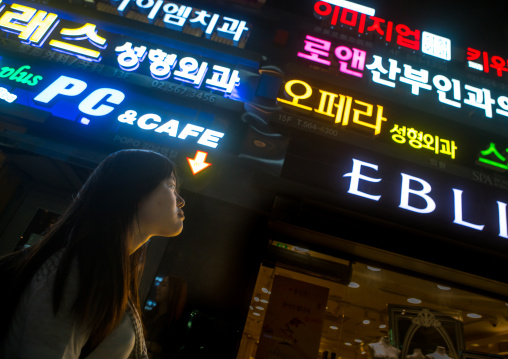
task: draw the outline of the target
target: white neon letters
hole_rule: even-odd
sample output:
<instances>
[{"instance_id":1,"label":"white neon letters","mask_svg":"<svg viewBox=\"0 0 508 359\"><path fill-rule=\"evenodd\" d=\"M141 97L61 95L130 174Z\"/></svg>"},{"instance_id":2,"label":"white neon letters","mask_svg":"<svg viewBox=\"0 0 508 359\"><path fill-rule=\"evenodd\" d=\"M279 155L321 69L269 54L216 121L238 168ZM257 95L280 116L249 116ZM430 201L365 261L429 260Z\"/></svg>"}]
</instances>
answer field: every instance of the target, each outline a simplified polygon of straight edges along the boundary
<instances>
[{"instance_id":1,"label":"white neon letters","mask_svg":"<svg viewBox=\"0 0 508 359\"><path fill-rule=\"evenodd\" d=\"M85 90L87 86L86 82L73 78L62 75L44 90L40 93L34 98L35 101L44 103L48 103L53 100L56 96L60 95L69 96L76 96L81 93Z\"/></svg>"},{"instance_id":2,"label":"white neon letters","mask_svg":"<svg viewBox=\"0 0 508 359\"><path fill-rule=\"evenodd\" d=\"M499 201L497 201L498 206L499 222L499 230L500 228L499 236L504 238L508 238L508 233L507 216L507 212L506 210L507 204Z\"/></svg>"},{"instance_id":3,"label":"white neon letters","mask_svg":"<svg viewBox=\"0 0 508 359\"><path fill-rule=\"evenodd\" d=\"M401 177L400 200L399 208L420 214L429 214L435 212L438 206L431 196L432 187L430 183L421 178L404 173L400 173ZM382 188L377 185L373 184L369 186L369 193L360 190L361 181L366 181L372 183L379 183L383 178L368 177L365 173L369 169L379 171L378 165L352 158L353 164L351 172L344 174L343 177L350 177L349 189L347 193L380 202L382 195L373 193L380 193ZM453 223L462 226L473 229L477 231L482 231L487 227L483 224L473 223L469 217L466 221L464 208L469 208L463 204L462 196L464 191L452 187L453 197ZM497 201L497 206L499 230L498 236L504 238L508 238L508 232L507 203L499 201ZM452 203L450 197L448 203ZM482 218L486 218L482 213Z\"/></svg>"},{"instance_id":4,"label":"white neon letters","mask_svg":"<svg viewBox=\"0 0 508 359\"><path fill-rule=\"evenodd\" d=\"M377 201L381 198L381 195L371 195L364 192L359 191L358 186L360 180L363 180L376 183L381 181L381 179L373 178L363 175L361 173L362 166L370 167L377 171L379 166L354 159L353 160L353 167L352 172L343 175L343 177L351 177L348 193L366 198Z\"/></svg>"},{"instance_id":5,"label":"white neon letters","mask_svg":"<svg viewBox=\"0 0 508 359\"><path fill-rule=\"evenodd\" d=\"M198 138L197 143L206 146L214 148L218 147L218 141L225 135L222 133L191 124L186 124L180 132L178 135L178 133L180 122L174 119L171 119L159 125L162 121L161 117L156 114L146 114L137 118L137 111L129 110L117 118L119 122L125 123L131 125L137 124L140 129L147 130L153 130L158 133L164 134L165 132L168 136L186 140L189 136Z\"/></svg>"},{"instance_id":6,"label":"white neon letters","mask_svg":"<svg viewBox=\"0 0 508 359\"><path fill-rule=\"evenodd\" d=\"M454 223L468 227L479 231L483 230L484 226L485 225L479 225L468 222L463 220L462 207L462 195L463 191L458 189L453 188L454 198L454 219L453 223Z\"/></svg>"},{"instance_id":7,"label":"white neon letters","mask_svg":"<svg viewBox=\"0 0 508 359\"><path fill-rule=\"evenodd\" d=\"M431 188L430 184L422 179L405 174L401 172L402 178L401 195L401 199L399 207L408 210L418 213L430 213L434 211L436 207L436 205L432 198L426 195L431 192ZM419 208L409 205L409 194L413 194L421 198L426 202L427 206L424 208ZM419 182L422 186L422 189L420 190L411 189L411 181Z\"/></svg>"},{"instance_id":8,"label":"white neon letters","mask_svg":"<svg viewBox=\"0 0 508 359\"><path fill-rule=\"evenodd\" d=\"M102 88L94 91L89 95L80 103L78 107L80 111L86 114L93 116L103 116L108 114L114 110L114 107L105 105L104 104L98 105L103 100L109 103L117 105L121 103L125 99L125 95L120 91L114 89L108 88ZM97 107L95 106L100 105Z\"/></svg>"},{"instance_id":9,"label":"white neon letters","mask_svg":"<svg viewBox=\"0 0 508 359\"><path fill-rule=\"evenodd\" d=\"M78 107L82 113L92 116L103 116L111 113L114 109L114 107L99 103L103 101L111 104L118 105L125 99L125 95L121 91L109 88L101 88L94 91L81 101ZM34 101L47 104L60 95L64 96L73 97L81 94L87 87L87 83L81 80L65 76L62 75L34 98Z\"/></svg>"}]
</instances>

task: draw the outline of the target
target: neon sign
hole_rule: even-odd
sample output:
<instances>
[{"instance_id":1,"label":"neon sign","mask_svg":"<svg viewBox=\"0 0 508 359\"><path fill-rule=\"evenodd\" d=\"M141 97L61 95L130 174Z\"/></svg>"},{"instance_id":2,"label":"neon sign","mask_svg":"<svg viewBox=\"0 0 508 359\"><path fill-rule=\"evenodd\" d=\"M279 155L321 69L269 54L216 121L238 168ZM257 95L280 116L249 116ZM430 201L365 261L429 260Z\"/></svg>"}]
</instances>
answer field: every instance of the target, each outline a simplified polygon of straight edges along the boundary
<instances>
[{"instance_id":1,"label":"neon sign","mask_svg":"<svg viewBox=\"0 0 508 359\"><path fill-rule=\"evenodd\" d=\"M31 73L26 72L31 68L27 65L23 65L17 69L5 66L0 68L0 78L6 78L12 81L18 82L32 86L37 85L39 81L43 79L43 77L39 75L35 76Z\"/></svg>"},{"instance_id":2,"label":"neon sign","mask_svg":"<svg viewBox=\"0 0 508 359\"><path fill-rule=\"evenodd\" d=\"M489 74L491 68L494 69L498 77L502 77L506 71L508 73L508 61L500 56L491 56L490 58L488 52L477 50L469 47L467 50L467 56L468 66L471 68L482 71ZM481 64L474 61L479 60L481 56Z\"/></svg>"},{"instance_id":3,"label":"neon sign","mask_svg":"<svg viewBox=\"0 0 508 359\"><path fill-rule=\"evenodd\" d=\"M432 185L424 179L401 172L400 199L399 208L419 214L426 215L433 213L437 208L435 200L431 197ZM376 164L359 160L353 157L353 166L351 172L342 175L350 178L347 194L358 196L369 200L378 202L382 198L381 194L375 193L375 184L380 183L383 179L370 176L364 173L367 171L378 171L380 167ZM462 226L478 231L483 231L486 226L483 224L475 223L465 215L463 200L464 191L457 188L452 188L453 198L453 223ZM498 236L504 238L508 238L508 231L506 203L500 201L496 201L497 205L498 225ZM374 184L367 187L371 190L366 190L367 186L363 185L365 182Z\"/></svg>"},{"instance_id":4,"label":"neon sign","mask_svg":"<svg viewBox=\"0 0 508 359\"><path fill-rule=\"evenodd\" d=\"M375 55L372 63L366 65L366 68L372 72L372 81L380 85L395 88L397 80L410 86L412 95L420 95L420 90L432 91L434 86L436 90L438 99L443 104L457 108L462 108L462 90L460 80L456 79L451 79L441 74L434 75L432 79L432 86L429 77L429 71L422 69L416 69L407 64L403 64L403 71L398 65L397 60L389 58L388 65L383 64L384 60L382 57ZM493 118L493 107L496 103L489 89L464 84L463 89L466 90L467 97L463 99L464 104L483 110L487 118ZM495 109L495 113L508 118L508 96L498 96L497 103L499 107Z\"/></svg>"},{"instance_id":5,"label":"neon sign","mask_svg":"<svg viewBox=\"0 0 508 359\"><path fill-rule=\"evenodd\" d=\"M191 84L198 89L201 86L207 74L208 68L208 63L204 61L200 63L193 57L187 56L180 59L177 66L178 55L172 53L168 53L158 48L151 49L147 50L146 46L137 46L133 47L132 43L127 42L122 45L115 48L118 63L121 69L125 71L134 71L138 69L140 64L145 60L147 53L150 64L149 71L153 78L160 81L168 79L172 74L174 79ZM212 77L205 81L205 87L222 92L229 96L240 83L239 71L231 69L227 67L217 65L213 65L212 70Z\"/></svg>"},{"instance_id":6,"label":"neon sign","mask_svg":"<svg viewBox=\"0 0 508 359\"><path fill-rule=\"evenodd\" d=\"M107 51L108 44L106 38L112 42L119 39L118 35L103 32L99 35L96 25L89 23L82 25L67 22L61 23L56 14L48 14L22 5L12 4L10 11L0 11L0 29L7 32L15 32L21 40L35 36L35 31L39 31L36 38L31 39L31 49L40 51L29 51L23 47L22 52L49 60L68 63L64 56L70 56L89 62L103 62L102 57L110 55L111 51ZM122 70L127 72L144 71L157 81L163 81L169 79L191 84L194 88L198 89L202 86L214 91L223 92L228 98L240 84L240 78L239 71L224 65L201 60L196 57L185 54L177 54L173 50L162 48L158 45L145 43L133 45L133 41L125 41L122 37L122 44L113 47L115 61ZM42 53L41 48L58 24L63 24L60 30L61 38L52 38L46 46L57 53L61 53L60 57L56 56L49 56L47 52ZM138 69L147 57L147 68ZM92 69L91 65L82 65L82 68ZM55 20L50 24L49 19ZM108 58L105 62L109 65ZM103 70L98 66L98 71Z\"/></svg>"},{"instance_id":7,"label":"neon sign","mask_svg":"<svg viewBox=\"0 0 508 359\"><path fill-rule=\"evenodd\" d=\"M0 87L0 99L1 99L7 102L11 103L16 100L17 96L16 95L9 92L6 88Z\"/></svg>"},{"instance_id":8,"label":"neon sign","mask_svg":"<svg viewBox=\"0 0 508 359\"><path fill-rule=\"evenodd\" d=\"M480 156L481 155L478 159L478 164L482 165L489 168L494 169L498 171L506 172L508 168L507 158L500 153L496 148L496 144L491 142L488 148L480 152ZM503 151L508 153L508 148Z\"/></svg>"},{"instance_id":9,"label":"neon sign","mask_svg":"<svg viewBox=\"0 0 508 359\"><path fill-rule=\"evenodd\" d=\"M449 156L454 160L457 148L454 141L441 138L438 135L426 134L413 128L406 129L406 126L400 126L396 123L390 131L392 140L397 143L402 144L407 142L412 147L418 149L425 149L433 151L436 154L444 154Z\"/></svg>"},{"instance_id":10,"label":"neon sign","mask_svg":"<svg viewBox=\"0 0 508 359\"><path fill-rule=\"evenodd\" d=\"M383 115L383 106L376 105L377 110L374 116L374 105L363 101L357 100L352 97L341 94L333 93L319 89L320 97L318 108L314 108L308 104L303 104L299 101L310 99L314 92L311 86L305 82L300 80L292 80L285 83L285 95L292 99L277 98L278 102L302 110L328 117L329 118L334 118L334 124L340 123L344 126L348 126L351 116L351 109L353 112L351 122L361 128L365 127L374 130L374 135L380 134L382 123L387 120ZM297 94L293 88L296 85L304 90L304 94ZM370 122L365 121L370 120Z\"/></svg>"},{"instance_id":11,"label":"neon sign","mask_svg":"<svg viewBox=\"0 0 508 359\"><path fill-rule=\"evenodd\" d=\"M23 100L20 104L25 105L49 112L53 115L66 120L77 121L84 125L92 125L97 129L109 129L112 123L105 118L117 118L115 122L130 126L119 126L126 129L135 127L143 132L151 132L161 140L168 142L164 139L176 139L187 142L191 139L195 139L197 144L210 148L217 148L225 134L212 129L201 123L210 123L211 117L205 113L177 106L171 107L176 113L184 118L193 118L193 123L182 123L183 119L176 119L162 113L158 114L152 110L144 113L138 109L159 107L167 109L168 105L157 100L139 96L130 99L127 111L123 105L126 101L127 96L124 92L114 88L106 87L91 87L87 81L68 76L61 75L48 85L37 93L19 88L15 90ZM16 99L16 94L12 94L4 88L0 88L0 98L10 102ZM118 125L112 127L118 132Z\"/></svg>"},{"instance_id":12,"label":"neon sign","mask_svg":"<svg viewBox=\"0 0 508 359\"><path fill-rule=\"evenodd\" d=\"M52 31L57 23L58 16L55 14L47 12L18 4L13 4L9 7L14 11L6 11L0 18L0 28L5 31L17 33L19 38L34 46L41 46L47 37Z\"/></svg>"},{"instance_id":13,"label":"neon sign","mask_svg":"<svg viewBox=\"0 0 508 359\"><path fill-rule=\"evenodd\" d=\"M339 71L346 74L358 77L363 77L363 72L365 64L366 55L366 51L355 48L351 48L344 45L340 45L335 48L334 53L338 60L340 66ZM331 63L328 59L331 42L326 40L307 35L305 41L304 52L298 52L296 56L329 66Z\"/></svg>"},{"instance_id":14,"label":"neon sign","mask_svg":"<svg viewBox=\"0 0 508 359\"><path fill-rule=\"evenodd\" d=\"M195 158L186 157L193 174L193 176L212 165L209 163L205 162L208 155L208 153L207 152L197 151L195 157Z\"/></svg>"},{"instance_id":15,"label":"neon sign","mask_svg":"<svg viewBox=\"0 0 508 359\"><path fill-rule=\"evenodd\" d=\"M149 24L154 24L160 17L162 21L163 26L172 30L182 31L186 25L193 29L201 29L200 36L204 35L207 39L211 39L213 35L225 39L230 40L234 46L238 46L239 42L246 38L249 30L246 21L236 19L229 17L221 17L220 14L208 12L204 10L194 9L192 7L169 2L165 3L161 0L113 0L112 3L117 4L117 10L120 15L126 16L131 9L145 15Z\"/></svg>"},{"instance_id":16,"label":"neon sign","mask_svg":"<svg viewBox=\"0 0 508 359\"><path fill-rule=\"evenodd\" d=\"M168 136L184 140L188 137L199 137L196 143L206 146L214 148L218 147L218 141L225 135L222 133L191 124L186 124L178 135L179 121L171 119L163 123L161 118L159 115L151 113L142 115L137 119L137 112L132 110L128 110L117 118L119 122L131 125L136 123L139 128L145 130L152 130L155 132L162 134L167 134Z\"/></svg>"},{"instance_id":17,"label":"neon sign","mask_svg":"<svg viewBox=\"0 0 508 359\"><path fill-rule=\"evenodd\" d=\"M33 46L41 47L49 36L53 33L60 21L57 14L49 13L44 11L14 3L10 7L10 11L5 11L0 18L0 29L4 31L11 32L18 34L18 38ZM88 23L78 28L60 28L60 39L53 39L49 42L49 46L54 50L75 56L81 59L97 62L101 60L100 51L81 46L85 42L88 46L90 43L100 50L107 48L107 42L105 38L98 35L96 25Z\"/></svg>"},{"instance_id":18,"label":"neon sign","mask_svg":"<svg viewBox=\"0 0 508 359\"><path fill-rule=\"evenodd\" d=\"M104 116L110 113L114 110L114 107L110 105L119 105L125 98L124 93L118 90L110 88L100 88L95 90L88 95L79 103L78 108L82 113L92 116ZM48 104L58 96L64 96L73 97L81 94L87 88L88 84L84 81L66 76L62 75L34 98L34 101L43 104ZM102 102L111 104L107 105Z\"/></svg>"},{"instance_id":19,"label":"neon sign","mask_svg":"<svg viewBox=\"0 0 508 359\"><path fill-rule=\"evenodd\" d=\"M355 28L359 34L373 33L377 39L390 43L395 40L397 45L416 51L421 50L423 53L446 60L451 60L451 40L425 31L423 33L419 30L411 30L408 25L394 23L378 17L367 15L345 7L336 6L332 6L331 1L317 1L314 6L314 14L319 19L326 19L330 18L330 24L333 28L339 24L344 25L350 28Z\"/></svg>"},{"instance_id":20,"label":"neon sign","mask_svg":"<svg viewBox=\"0 0 508 359\"><path fill-rule=\"evenodd\" d=\"M356 3L344 0L322 0L332 5L334 5L349 9L372 16L375 15L375 9L362 5L356 4Z\"/></svg>"}]
</instances>

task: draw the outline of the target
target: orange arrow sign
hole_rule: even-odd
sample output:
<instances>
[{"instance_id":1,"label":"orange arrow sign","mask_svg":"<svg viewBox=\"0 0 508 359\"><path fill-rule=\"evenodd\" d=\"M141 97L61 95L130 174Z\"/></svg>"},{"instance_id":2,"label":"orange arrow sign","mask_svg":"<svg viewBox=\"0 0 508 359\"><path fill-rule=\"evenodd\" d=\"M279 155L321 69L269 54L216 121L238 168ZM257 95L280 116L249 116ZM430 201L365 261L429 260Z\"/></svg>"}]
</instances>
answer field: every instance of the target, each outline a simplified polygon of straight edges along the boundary
<instances>
[{"instance_id":1,"label":"orange arrow sign","mask_svg":"<svg viewBox=\"0 0 508 359\"><path fill-rule=\"evenodd\" d=\"M205 161L208 154L207 152L197 151L196 155L194 159L187 157L191 170L193 174L194 175L208 167L211 166L211 163L206 163Z\"/></svg>"}]
</instances>

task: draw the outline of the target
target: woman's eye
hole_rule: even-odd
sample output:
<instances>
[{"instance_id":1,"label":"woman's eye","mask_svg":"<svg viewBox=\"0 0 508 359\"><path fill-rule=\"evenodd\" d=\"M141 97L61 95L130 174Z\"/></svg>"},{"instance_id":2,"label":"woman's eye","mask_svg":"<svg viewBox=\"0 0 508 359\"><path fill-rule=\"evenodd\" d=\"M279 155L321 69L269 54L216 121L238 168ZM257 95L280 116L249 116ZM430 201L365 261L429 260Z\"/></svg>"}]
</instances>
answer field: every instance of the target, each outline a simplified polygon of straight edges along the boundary
<instances>
[{"instance_id":1,"label":"woman's eye","mask_svg":"<svg viewBox=\"0 0 508 359\"><path fill-rule=\"evenodd\" d=\"M170 185L169 188L174 191L176 188L176 186L174 185Z\"/></svg>"}]
</instances>

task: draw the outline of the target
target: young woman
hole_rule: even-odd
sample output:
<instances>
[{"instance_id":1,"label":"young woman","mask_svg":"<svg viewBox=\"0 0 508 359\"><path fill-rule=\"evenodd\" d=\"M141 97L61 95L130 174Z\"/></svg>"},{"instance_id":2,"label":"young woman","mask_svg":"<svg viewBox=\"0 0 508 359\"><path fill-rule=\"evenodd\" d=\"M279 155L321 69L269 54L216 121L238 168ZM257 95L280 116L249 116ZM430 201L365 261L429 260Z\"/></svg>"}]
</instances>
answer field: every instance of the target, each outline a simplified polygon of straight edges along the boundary
<instances>
[{"instance_id":1,"label":"young woman","mask_svg":"<svg viewBox=\"0 0 508 359\"><path fill-rule=\"evenodd\" d=\"M153 236L175 236L182 232L184 216L182 209L185 203L176 191L175 165L167 158L154 152L141 150L124 150L109 155L92 173L68 209L40 242L30 248L10 255L2 260L4 273L11 273L0 308L0 357L4 359L47 358L147 358L140 316L139 283L145 256L145 243Z\"/></svg>"}]
</instances>

